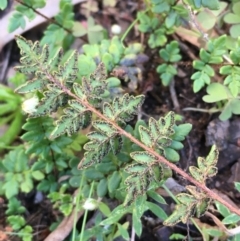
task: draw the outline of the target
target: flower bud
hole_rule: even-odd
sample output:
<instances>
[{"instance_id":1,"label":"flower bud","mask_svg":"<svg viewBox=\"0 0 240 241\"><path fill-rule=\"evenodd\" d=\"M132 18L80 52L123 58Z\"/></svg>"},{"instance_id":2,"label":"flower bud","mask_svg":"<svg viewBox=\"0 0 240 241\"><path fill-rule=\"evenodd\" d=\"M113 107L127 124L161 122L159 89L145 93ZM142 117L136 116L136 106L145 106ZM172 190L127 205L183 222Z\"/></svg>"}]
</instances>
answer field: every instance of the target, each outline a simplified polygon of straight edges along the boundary
<instances>
[{"instance_id":1,"label":"flower bud","mask_svg":"<svg viewBox=\"0 0 240 241\"><path fill-rule=\"evenodd\" d=\"M36 107L39 103L39 100L37 96L35 96L31 98L26 100L22 103L22 108L25 113L31 114L37 111Z\"/></svg>"},{"instance_id":2,"label":"flower bud","mask_svg":"<svg viewBox=\"0 0 240 241\"><path fill-rule=\"evenodd\" d=\"M85 202L82 207L86 210L90 210L88 211L94 210L98 208L98 203L95 199L89 198L85 201Z\"/></svg>"}]
</instances>

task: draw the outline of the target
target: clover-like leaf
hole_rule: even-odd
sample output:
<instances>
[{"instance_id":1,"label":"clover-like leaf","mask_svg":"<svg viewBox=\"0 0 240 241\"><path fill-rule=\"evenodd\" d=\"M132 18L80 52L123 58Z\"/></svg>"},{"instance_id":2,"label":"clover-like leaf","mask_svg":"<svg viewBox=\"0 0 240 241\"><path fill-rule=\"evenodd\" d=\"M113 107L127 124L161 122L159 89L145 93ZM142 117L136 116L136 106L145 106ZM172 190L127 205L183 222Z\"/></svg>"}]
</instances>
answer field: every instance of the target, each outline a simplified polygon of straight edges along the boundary
<instances>
[{"instance_id":1,"label":"clover-like leaf","mask_svg":"<svg viewBox=\"0 0 240 241\"><path fill-rule=\"evenodd\" d=\"M227 88L223 85L219 83L212 83L207 87L207 91L208 95L205 95L203 98L204 101L208 103L213 103L218 101L225 100L231 97L231 95Z\"/></svg>"}]
</instances>

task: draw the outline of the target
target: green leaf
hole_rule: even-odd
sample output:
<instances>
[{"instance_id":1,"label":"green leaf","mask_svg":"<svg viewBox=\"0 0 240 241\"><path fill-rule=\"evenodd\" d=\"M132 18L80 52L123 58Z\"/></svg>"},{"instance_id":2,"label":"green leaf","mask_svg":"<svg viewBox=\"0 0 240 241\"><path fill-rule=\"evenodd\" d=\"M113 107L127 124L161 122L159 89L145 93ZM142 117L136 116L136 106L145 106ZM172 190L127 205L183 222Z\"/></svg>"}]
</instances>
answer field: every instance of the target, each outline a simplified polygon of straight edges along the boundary
<instances>
[{"instance_id":1,"label":"green leaf","mask_svg":"<svg viewBox=\"0 0 240 241\"><path fill-rule=\"evenodd\" d=\"M143 152L138 151L140 152L134 152L130 153L131 158L132 158L137 162L144 164L149 164L156 161L156 157L146 151L141 151Z\"/></svg>"},{"instance_id":2,"label":"green leaf","mask_svg":"<svg viewBox=\"0 0 240 241\"><path fill-rule=\"evenodd\" d=\"M151 190L147 192L147 195L153 199L157 202L161 203L162 204L166 204L166 202L164 198L159 194L155 191L153 191Z\"/></svg>"},{"instance_id":3,"label":"green leaf","mask_svg":"<svg viewBox=\"0 0 240 241\"><path fill-rule=\"evenodd\" d=\"M110 177L108 181L108 189L110 193L112 193L116 191L119 186L120 183L122 179L121 174L120 175L119 171L115 171Z\"/></svg>"},{"instance_id":4,"label":"green leaf","mask_svg":"<svg viewBox=\"0 0 240 241\"><path fill-rule=\"evenodd\" d=\"M124 225L122 225L118 223L117 222L118 229L121 235L125 240L129 240L129 234L127 228L124 228Z\"/></svg>"},{"instance_id":5,"label":"green leaf","mask_svg":"<svg viewBox=\"0 0 240 241\"><path fill-rule=\"evenodd\" d=\"M7 7L7 0L1 0L0 5L0 9L3 10Z\"/></svg>"},{"instance_id":6,"label":"green leaf","mask_svg":"<svg viewBox=\"0 0 240 241\"><path fill-rule=\"evenodd\" d=\"M20 201L15 197L13 197L9 199L8 202L8 209L6 210L6 214L9 216L13 214L21 214L25 212L26 210L26 208L22 206Z\"/></svg>"},{"instance_id":7,"label":"green leaf","mask_svg":"<svg viewBox=\"0 0 240 241\"><path fill-rule=\"evenodd\" d=\"M101 179L97 186L97 193L98 197L103 197L107 194L108 186L108 182L106 178L102 179Z\"/></svg>"},{"instance_id":8,"label":"green leaf","mask_svg":"<svg viewBox=\"0 0 240 241\"><path fill-rule=\"evenodd\" d=\"M239 36L240 24L234 24L236 25L232 25L230 28L230 32L229 30L231 37L236 38L240 37Z\"/></svg>"},{"instance_id":9,"label":"green leaf","mask_svg":"<svg viewBox=\"0 0 240 241\"><path fill-rule=\"evenodd\" d=\"M173 27L175 23L177 18L177 14L176 11L170 11L170 14L169 12L165 20L165 24L167 28L171 28Z\"/></svg>"},{"instance_id":10,"label":"green leaf","mask_svg":"<svg viewBox=\"0 0 240 241\"><path fill-rule=\"evenodd\" d=\"M227 13L224 17L224 21L227 23L232 24L236 24L240 23L240 17L237 15L233 13Z\"/></svg>"},{"instance_id":11,"label":"green leaf","mask_svg":"<svg viewBox=\"0 0 240 241\"><path fill-rule=\"evenodd\" d=\"M50 138L54 139L65 133L69 135L73 135L75 133L79 130L85 128L90 124L91 118L91 113L88 111L86 111L86 108L76 100L70 100L69 103L70 107L64 109L64 115L61 116L60 120L57 121L55 129L52 132Z\"/></svg>"},{"instance_id":12,"label":"green leaf","mask_svg":"<svg viewBox=\"0 0 240 241\"><path fill-rule=\"evenodd\" d=\"M212 83L207 87L207 91L208 95L205 95L203 98L204 101L208 103L212 103L223 100L228 99L230 97L226 87L223 85L219 83Z\"/></svg>"},{"instance_id":13,"label":"green leaf","mask_svg":"<svg viewBox=\"0 0 240 241\"><path fill-rule=\"evenodd\" d=\"M123 146L123 140L121 135L116 135L115 137L110 139L110 143L113 154L116 155L120 152Z\"/></svg>"},{"instance_id":14,"label":"green leaf","mask_svg":"<svg viewBox=\"0 0 240 241\"><path fill-rule=\"evenodd\" d=\"M192 205L193 202L196 202L196 198L193 196L186 193L181 193L176 196L178 200L178 201L187 206L188 205Z\"/></svg>"},{"instance_id":15,"label":"green leaf","mask_svg":"<svg viewBox=\"0 0 240 241\"><path fill-rule=\"evenodd\" d=\"M200 169L194 166L190 166L189 169L189 170L191 174L194 178L195 179L200 182L203 183L205 182L205 178L204 173L201 172L201 170L198 170Z\"/></svg>"},{"instance_id":16,"label":"green leaf","mask_svg":"<svg viewBox=\"0 0 240 241\"><path fill-rule=\"evenodd\" d=\"M210 9L211 10L218 10L220 6L219 5L219 1L217 0L212 0L210 1L206 0L202 0L202 5L205 7Z\"/></svg>"},{"instance_id":17,"label":"green leaf","mask_svg":"<svg viewBox=\"0 0 240 241\"><path fill-rule=\"evenodd\" d=\"M135 231L139 238L141 236L142 230L142 224L141 220L138 215L137 215L135 210L133 210L132 218L133 226L133 227Z\"/></svg>"},{"instance_id":18,"label":"green leaf","mask_svg":"<svg viewBox=\"0 0 240 241\"><path fill-rule=\"evenodd\" d=\"M72 31L74 32L72 32L75 37L81 37L87 34L87 29L79 22L74 22L73 28Z\"/></svg>"},{"instance_id":19,"label":"green leaf","mask_svg":"<svg viewBox=\"0 0 240 241\"><path fill-rule=\"evenodd\" d=\"M207 157L206 158L206 163L208 166L212 165L216 165L218 160L219 152L216 146L217 145L213 145Z\"/></svg>"},{"instance_id":20,"label":"green leaf","mask_svg":"<svg viewBox=\"0 0 240 241\"><path fill-rule=\"evenodd\" d=\"M146 166L140 165L137 163L129 165L125 168L125 171L131 174L139 174L144 173L147 168Z\"/></svg>"},{"instance_id":21,"label":"green leaf","mask_svg":"<svg viewBox=\"0 0 240 241\"><path fill-rule=\"evenodd\" d=\"M100 201L98 207L101 212L107 217L110 217L111 213L110 209L105 203L101 202Z\"/></svg>"},{"instance_id":22,"label":"green leaf","mask_svg":"<svg viewBox=\"0 0 240 241\"><path fill-rule=\"evenodd\" d=\"M42 180L44 178L44 174L40 171L33 171L31 174L34 179L40 181L38 180Z\"/></svg>"},{"instance_id":23,"label":"green leaf","mask_svg":"<svg viewBox=\"0 0 240 241\"><path fill-rule=\"evenodd\" d=\"M15 92L23 94L39 90L39 91L43 90L43 89L47 83L47 81L43 81L42 79L32 79L34 80L27 81L27 82L16 89ZM18 68L17 70L19 70Z\"/></svg>"},{"instance_id":24,"label":"green leaf","mask_svg":"<svg viewBox=\"0 0 240 241\"><path fill-rule=\"evenodd\" d=\"M9 216L7 219L7 220L11 226L13 230L17 230L16 231L23 227L26 223L25 219L22 217L18 215L11 215L13 216Z\"/></svg>"},{"instance_id":25,"label":"green leaf","mask_svg":"<svg viewBox=\"0 0 240 241\"><path fill-rule=\"evenodd\" d=\"M20 27L23 29L25 28L26 24L26 22L23 15L21 13L17 12L13 14L9 21L9 24L8 29L9 33L13 32L14 31Z\"/></svg>"},{"instance_id":26,"label":"green leaf","mask_svg":"<svg viewBox=\"0 0 240 241\"><path fill-rule=\"evenodd\" d=\"M27 225L25 227L21 229L20 233L18 234L20 238L21 236L22 238L22 240L25 241L32 241L33 237L33 228L31 226Z\"/></svg>"},{"instance_id":27,"label":"green leaf","mask_svg":"<svg viewBox=\"0 0 240 241\"><path fill-rule=\"evenodd\" d=\"M117 130L109 123L105 121L94 121L93 124L94 127L99 131L103 133L109 137L110 137L116 134L117 132Z\"/></svg>"},{"instance_id":28,"label":"green leaf","mask_svg":"<svg viewBox=\"0 0 240 241\"><path fill-rule=\"evenodd\" d=\"M153 137L151 133L147 128L143 126L139 126L139 131L141 139L141 140L146 146L151 147L152 147L154 142Z\"/></svg>"},{"instance_id":29,"label":"green leaf","mask_svg":"<svg viewBox=\"0 0 240 241\"><path fill-rule=\"evenodd\" d=\"M164 148L164 151L166 159L172 162L178 162L180 158L179 154L174 149L170 148Z\"/></svg>"},{"instance_id":30,"label":"green leaf","mask_svg":"<svg viewBox=\"0 0 240 241\"><path fill-rule=\"evenodd\" d=\"M63 65L59 65L59 68L58 66L60 76L59 79L60 81L66 84L70 82L74 82L75 80L78 68L77 67L78 59L78 55L77 51L73 51L71 55L69 57L65 62Z\"/></svg>"},{"instance_id":31,"label":"green leaf","mask_svg":"<svg viewBox=\"0 0 240 241\"><path fill-rule=\"evenodd\" d=\"M166 220L168 217L164 210L159 206L151 202L148 202L147 200L146 204L149 209L152 212L159 218L162 220Z\"/></svg>"},{"instance_id":32,"label":"green leaf","mask_svg":"<svg viewBox=\"0 0 240 241\"><path fill-rule=\"evenodd\" d=\"M240 182L235 182L234 184L236 189L237 189L239 193L240 191Z\"/></svg>"},{"instance_id":33,"label":"green leaf","mask_svg":"<svg viewBox=\"0 0 240 241\"><path fill-rule=\"evenodd\" d=\"M211 236L214 237L221 237L223 234L223 232L218 229L214 228L207 228L205 229L204 227L203 232L205 232Z\"/></svg>"},{"instance_id":34,"label":"green leaf","mask_svg":"<svg viewBox=\"0 0 240 241\"><path fill-rule=\"evenodd\" d=\"M85 175L88 179L95 180L100 180L104 178L104 175L100 172L96 170L92 171L94 170L91 168L88 169L84 171L84 177Z\"/></svg>"},{"instance_id":35,"label":"green leaf","mask_svg":"<svg viewBox=\"0 0 240 241\"><path fill-rule=\"evenodd\" d=\"M240 216L232 213L232 214L229 215L222 220L222 223L227 225L228 224L233 224L237 223L240 219Z\"/></svg>"},{"instance_id":36,"label":"green leaf","mask_svg":"<svg viewBox=\"0 0 240 241\"><path fill-rule=\"evenodd\" d=\"M121 218L128 212L130 212L131 207L124 207L123 205L119 205L118 207L114 209L107 219L103 220L100 224L101 225L110 225L114 223L118 223L116 222Z\"/></svg>"},{"instance_id":37,"label":"green leaf","mask_svg":"<svg viewBox=\"0 0 240 241\"><path fill-rule=\"evenodd\" d=\"M189 211L187 206L183 205L177 205L177 206L174 212L164 221L164 225L169 226L173 226L177 223L181 221L183 217L187 220L189 217Z\"/></svg>"}]
</instances>

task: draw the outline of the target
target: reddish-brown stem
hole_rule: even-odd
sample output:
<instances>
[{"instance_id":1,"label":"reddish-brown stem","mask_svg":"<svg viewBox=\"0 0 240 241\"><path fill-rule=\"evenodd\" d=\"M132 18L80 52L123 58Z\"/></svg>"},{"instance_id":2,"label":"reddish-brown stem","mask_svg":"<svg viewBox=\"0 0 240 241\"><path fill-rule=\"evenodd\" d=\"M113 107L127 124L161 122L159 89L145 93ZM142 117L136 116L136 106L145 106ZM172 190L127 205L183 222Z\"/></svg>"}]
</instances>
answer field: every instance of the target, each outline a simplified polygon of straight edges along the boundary
<instances>
[{"instance_id":1,"label":"reddish-brown stem","mask_svg":"<svg viewBox=\"0 0 240 241\"><path fill-rule=\"evenodd\" d=\"M72 34L72 31L69 29L63 27L63 26L53 19L49 18L37 10L35 9L31 6L25 3L20 0L15 0L15 1L28 8L32 10L37 14L47 20L47 21L57 25L62 28L69 33Z\"/></svg>"},{"instance_id":2,"label":"reddish-brown stem","mask_svg":"<svg viewBox=\"0 0 240 241\"><path fill-rule=\"evenodd\" d=\"M125 136L133 142L156 157L158 161L166 165L174 171L180 175L193 184L201 189L207 194L208 194L210 198L221 203L227 207L230 211L240 216L240 209L237 209L223 199L218 195L212 191L203 184L195 180L195 179L179 168L174 164L168 161L163 157L153 150L145 145L130 134L121 128L114 122L110 120L101 113L98 111L93 107L85 100L80 99L77 95L74 94L62 84L55 80L53 76L52 75L48 73L48 76L51 81L56 84L67 94L72 97L85 106L92 112L96 114L99 117L107 122L112 124L119 132L120 134Z\"/></svg>"}]
</instances>

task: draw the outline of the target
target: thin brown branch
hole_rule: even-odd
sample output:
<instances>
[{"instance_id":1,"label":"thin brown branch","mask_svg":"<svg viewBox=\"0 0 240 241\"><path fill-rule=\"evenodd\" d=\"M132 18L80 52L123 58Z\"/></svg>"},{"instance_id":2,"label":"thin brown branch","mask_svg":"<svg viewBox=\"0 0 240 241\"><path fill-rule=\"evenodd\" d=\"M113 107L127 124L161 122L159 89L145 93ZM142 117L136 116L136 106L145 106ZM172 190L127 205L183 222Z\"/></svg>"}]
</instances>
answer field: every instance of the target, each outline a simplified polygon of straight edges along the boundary
<instances>
[{"instance_id":1,"label":"thin brown branch","mask_svg":"<svg viewBox=\"0 0 240 241\"><path fill-rule=\"evenodd\" d=\"M69 89L57 80L49 73L48 72L46 73L50 81L56 84L67 94L75 99L80 103L84 105L89 110L105 121L112 124L119 132L122 136L123 135L142 148L156 157L159 162L164 164L166 165L174 171L193 184L197 187L198 187L202 190L207 194L208 194L210 198L219 202L226 206L230 211L238 215L240 215L240 209L238 209L234 207L223 199L218 195L208 188L203 184L197 181L192 177L174 164L170 162L163 157L158 154L157 152L150 148L146 146L141 142L120 127L114 122L110 120L97 110L93 107L85 100L80 99L77 95L73 94Z\"/></svg>"},{"instance_id":2,"label":"thin brown branch","mask_svg":"<svg viewBox=\"0 0 240 241\"><path fill-rule=\"evenodd\" d=\"M47 21L57 25L62 28L69 33L72 34L72 31L70 29L66 28L59 23L53 19L49 18L42 13L35 9L31 6L25 3L20 0L15 0L15 1L24 6L32 10L37 14L47 20Z\"/></svg>"}]
</instances>

